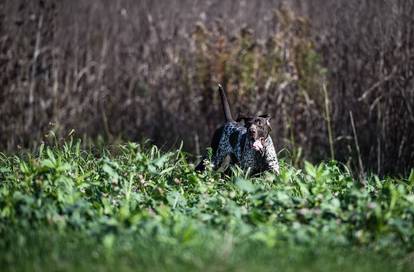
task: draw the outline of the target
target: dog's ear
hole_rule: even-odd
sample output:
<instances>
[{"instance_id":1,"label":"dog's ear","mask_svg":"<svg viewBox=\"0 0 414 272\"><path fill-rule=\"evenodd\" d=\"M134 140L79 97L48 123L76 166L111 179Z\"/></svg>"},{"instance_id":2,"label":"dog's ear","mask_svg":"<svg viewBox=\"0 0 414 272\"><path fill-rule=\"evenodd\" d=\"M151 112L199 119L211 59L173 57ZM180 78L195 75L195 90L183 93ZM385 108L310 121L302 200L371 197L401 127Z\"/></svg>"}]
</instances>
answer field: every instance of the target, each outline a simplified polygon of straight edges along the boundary
<instances>
[{"instance_id":1,"label":"dog's ear","mask_svg":"<svg viewBox=\"0 0 414 272\"><path fill-rule=\"evenodd\" d=\"M270 121L271 118L269 114L261 114L263 115L259 115L259 117L269 119Z\"/></svg>"},{"instance_id":2,"label":"dog's ear","mask_svg":"<svg viewBox=\"0 0 414 272\"><path fill-rule=\"evenodd\" d=\"M269 114L262 114L264 115L260 115L258 116L266 119L266 123L271 130L270 120L271 118Z\"/></svg>"}]
</instances>

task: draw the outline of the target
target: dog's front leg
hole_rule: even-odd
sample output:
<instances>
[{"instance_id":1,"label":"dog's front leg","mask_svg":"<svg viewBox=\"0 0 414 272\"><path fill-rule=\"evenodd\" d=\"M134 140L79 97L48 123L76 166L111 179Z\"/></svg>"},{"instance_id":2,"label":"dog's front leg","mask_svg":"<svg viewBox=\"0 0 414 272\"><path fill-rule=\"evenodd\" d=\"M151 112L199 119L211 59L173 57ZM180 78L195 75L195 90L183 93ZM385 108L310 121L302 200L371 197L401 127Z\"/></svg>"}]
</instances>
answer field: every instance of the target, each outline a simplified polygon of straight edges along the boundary
<instances>
[{"instance_id":1,"label":"dog's front leg","mask_svg":"<svg viewBox=\"0 0 414 272\"><path fill-rule=\"evenodd\" d=\"M279 165L276 152L274 147L272 139L269 136L266 140L265 149L265 159L268 169L272 171L277 175L279 175Z\"/></svg>"}]
</instances>

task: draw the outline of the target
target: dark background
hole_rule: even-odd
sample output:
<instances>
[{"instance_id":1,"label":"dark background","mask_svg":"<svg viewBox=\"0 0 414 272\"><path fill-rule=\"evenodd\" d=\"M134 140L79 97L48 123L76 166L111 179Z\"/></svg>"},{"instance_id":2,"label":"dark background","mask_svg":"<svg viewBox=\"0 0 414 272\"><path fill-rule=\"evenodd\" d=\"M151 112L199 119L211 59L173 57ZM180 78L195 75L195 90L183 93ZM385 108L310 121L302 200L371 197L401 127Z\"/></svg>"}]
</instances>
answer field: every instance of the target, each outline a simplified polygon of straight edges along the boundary
<instances>
[{"instance_id":1,"label":"dark background","mask_svg":"<svg viewBox=\"0 0 414 272\"><path fill-rule=\"evenodd\" d=\"M220 82L227 88L234 116L240 111L272 114L273 137L278 150L286 149L294 162L337 159L356 169L380 173L404 173L414 164L414 0L371 1L355 0L324 1L320 0L272 1L174 0L89 0L2 0L0 6L0 150L8 152L36 146L50 130L60 137L66 137L73 128L77 136L94 141L101 137L105 142L148 139L167 148L176 146L183 140L185 150L197 154L207 146L213 131L223 119L215 83Z\"/></svg>"}]
</instances>

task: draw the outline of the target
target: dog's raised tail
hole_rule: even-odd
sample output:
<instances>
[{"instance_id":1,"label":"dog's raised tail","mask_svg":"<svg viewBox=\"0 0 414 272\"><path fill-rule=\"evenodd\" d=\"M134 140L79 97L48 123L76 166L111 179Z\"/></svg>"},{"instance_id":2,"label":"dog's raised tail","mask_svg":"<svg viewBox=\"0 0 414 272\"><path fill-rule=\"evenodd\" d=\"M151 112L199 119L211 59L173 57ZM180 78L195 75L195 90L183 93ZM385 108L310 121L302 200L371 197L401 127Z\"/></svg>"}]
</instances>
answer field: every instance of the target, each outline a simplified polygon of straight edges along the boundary
<instances>
[{"instance_id":1,"label":"dog's raised tail","mask_svg":"<svg viewBox=\"0 0 414 272\"><path fill-rule=\"evenodd\" d=\"M225 121L228 122L234 121L234 119L232 117L232 116L229 104L224 90L220 83L219 85L218 83L218 87L221 99L223 109L225 118Z\"/></svg>"}]
</instances>

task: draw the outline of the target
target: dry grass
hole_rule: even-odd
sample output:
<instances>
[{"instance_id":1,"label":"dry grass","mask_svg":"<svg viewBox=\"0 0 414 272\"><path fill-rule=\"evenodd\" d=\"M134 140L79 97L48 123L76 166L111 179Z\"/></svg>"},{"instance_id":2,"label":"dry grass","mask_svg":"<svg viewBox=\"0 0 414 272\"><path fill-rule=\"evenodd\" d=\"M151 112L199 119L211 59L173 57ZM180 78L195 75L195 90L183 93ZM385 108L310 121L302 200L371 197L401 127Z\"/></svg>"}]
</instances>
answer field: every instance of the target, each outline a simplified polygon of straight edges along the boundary
<instances>
[{"instance_id":1,"label":"dry grass","mask_svg":"<svg viewBox=\"0 0 414 272\"><path fill-rule=\"evenodd\" d=\"M214 88L217 81L224 83L229 93L235 115L239 109L267 112L273 116L273 134L279 150L286 147L292 151L294 161L304 158L316 160L334 157L357 168L361 159L367 171L385 173L409 170L414 160L414 79L414 4L410 1L320 1L288 1L281 7L279 1L158 1L106 0L97 1L7 0L0 3L0 145L2 149L15 150L17 146L29 147L41 141L50 129L60 136L74 129L78 135L93 139L101 136L106 140L151 138L156 144L172 146L183 139L185 149L194 152L197 146L206 147L213 129L223 120ZM352 110L359 147L355 146L354 135L349 116ZM322 85L326 80L327 88L325 93Z\"/></svg>"}]
</instances>

